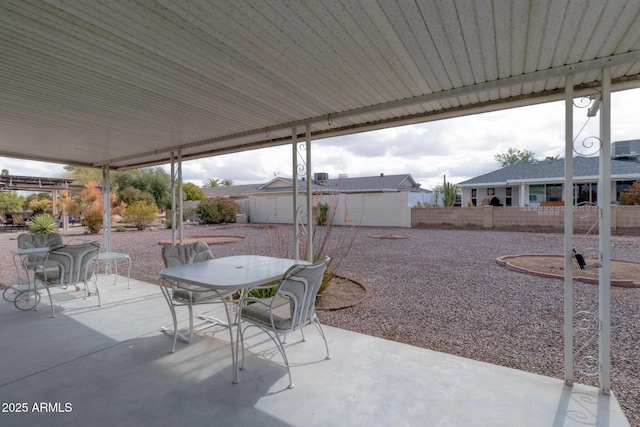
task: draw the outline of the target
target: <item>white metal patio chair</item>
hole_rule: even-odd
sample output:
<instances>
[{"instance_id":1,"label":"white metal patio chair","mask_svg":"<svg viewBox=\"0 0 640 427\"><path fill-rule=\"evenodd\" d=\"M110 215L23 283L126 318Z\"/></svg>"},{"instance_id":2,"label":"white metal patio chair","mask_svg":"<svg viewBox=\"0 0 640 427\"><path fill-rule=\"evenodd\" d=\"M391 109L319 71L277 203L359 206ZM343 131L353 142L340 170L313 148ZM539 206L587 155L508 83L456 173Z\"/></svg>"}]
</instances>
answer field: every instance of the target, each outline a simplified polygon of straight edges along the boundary
<instances>
[{"instance_id":1,"label":"white metal patio chair","mask_svg":"<svg viewBox=\"0 0 640 427\"><path fill-rule=\"evenodd\" d=\"M59 246L63 244L62 237L59 233L39 234L23 233L17 236L17 245L19 249L26 249L41 248ZM22 261L24 268L29 271L35 270L35 268L42 260L42 256L25 256Z\"/></svg>"},{"instance_id":2,"label":"white metal patio chair","mask_svg":"<svg viewBox=\"0 0 640 427\"><path fill-rule=\"evenodd\" d=\"M70 285L75 285L75 289L79 290L78 285L83 282L84 286L85 299L92 294L88 290L88 281L94 277L93 270L95 264L91 261L96 257L99 252L100 246L98 242L90 242L88 243L73 245L60 245L51 247L48 252L42 265L37 267L35 273L36 283L41 283L47 291L51 305L52 317L55 317L55 309L52 298L50 288L56 286L61 286L66 287ZM100 295L96 280L92 280L95 291L98 297L98 306L101 306Z\"/></svg>"},{"instance_id":3,"label":"white metal patio chair","mask_svg":"<svg viewBox=\"0 0 640 427\"><path fill-rule=\"evenodd\" d=\"M326 337L315 311L315 301L327 267L329 258L320 262L306 265L296 264L287 271L280 282L272 285L267 284L260 287L260 292L266 289L275 288L275 293L273 297L264 298L254 297L251 291L246 291L240 301L238 311L239 320L249 323L243 329L241 323L238 327L239 338L235 344L242 346L242 362L239 369L244 369L244 334L247 328L255 326L268 334L279 350L286 365L289 378L289 388L293 387L290 365L284 347L287 333L300 329L302 336L302 341L306 341L302 328L312 322L324 341L326 352L326 360L331 358ZM235 356L239 357L238 348Z\"/></svg>"},{"instance_id":4,"label":"white metal patio chair","mask_svg":"<svg viewBox=\"0 0 640 427\"><path fill-rule=\"evenodd\" d=\"M193 313L193 305L223 303L223 298L229 298L233 295L234 291L219 292L194 285L170 281L162 279L160 283L160 287L169 306L173 321L173 330L169 325L162 327L161 331L173 337L173 341L170 353L175 352L176 343L178 339L188 344L193 337L194 330ZM196 242L191 244L176 246L163 246L162 252L165 268L206 261L214 258L206 242ZM189 323L188 338L183 332L178 330L176 307L188 306L189 314ZM221 319L201 314L197 317L206 321L197 326L206 324L210 327L218 324L228 328L229 324Z\"/></svg>"}]
</instances>

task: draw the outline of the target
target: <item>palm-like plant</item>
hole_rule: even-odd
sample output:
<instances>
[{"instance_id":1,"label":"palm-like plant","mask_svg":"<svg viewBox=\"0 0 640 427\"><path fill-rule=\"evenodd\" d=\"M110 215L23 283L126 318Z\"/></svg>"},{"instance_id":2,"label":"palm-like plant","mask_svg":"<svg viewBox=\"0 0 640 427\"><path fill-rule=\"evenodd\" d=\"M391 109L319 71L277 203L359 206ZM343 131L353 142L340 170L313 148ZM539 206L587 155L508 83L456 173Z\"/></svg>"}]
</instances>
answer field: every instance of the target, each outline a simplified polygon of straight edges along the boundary
<instances>
[{"instance_id":1,"label":"palm-like plant","mask_svg":"<svg viewBox=\"0 0 640 427\"><path fill-rule=\"evenodd\" d=\"M28 229L31 234L50 234L58 232L58 227L57 220L49 214L41 214L43 215L38 215L31 218L28 223Z\"/></svg>"}]
</instances>

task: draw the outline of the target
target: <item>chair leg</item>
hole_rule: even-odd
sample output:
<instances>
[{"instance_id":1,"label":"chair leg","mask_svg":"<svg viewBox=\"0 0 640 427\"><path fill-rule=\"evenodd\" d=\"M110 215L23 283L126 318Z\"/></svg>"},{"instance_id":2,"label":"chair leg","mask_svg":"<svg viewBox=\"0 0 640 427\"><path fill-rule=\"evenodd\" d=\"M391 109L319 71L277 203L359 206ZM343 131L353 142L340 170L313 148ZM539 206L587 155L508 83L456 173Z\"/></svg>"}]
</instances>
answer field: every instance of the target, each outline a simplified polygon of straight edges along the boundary
<instances>
[{"instance_id":1,"label":"chair leg","mask_svg":"<svg viewBox=\"0 0 640 427\"><path fill-rule=\"evenodd\" d=\"M320 322L316 315L314 314L311 319L312 322L318 331L324 341L326 351L327 355L324 359L331 359L327 339Z\"/></svg>"},{"instance_id":2,"label":"chair leg","mask_svg":"<svg viewBox=\"0 0 640 427\"><path fill-rule=\"evenodd\" d=\"M291 371L288 359L286 355L286 354L283 343L280 339L279 334L275 333L275 338L276 344L282 356L286 366L289 378L289 383L288 388L290 389L294 387Z\"/></svg>"}]
</instances>

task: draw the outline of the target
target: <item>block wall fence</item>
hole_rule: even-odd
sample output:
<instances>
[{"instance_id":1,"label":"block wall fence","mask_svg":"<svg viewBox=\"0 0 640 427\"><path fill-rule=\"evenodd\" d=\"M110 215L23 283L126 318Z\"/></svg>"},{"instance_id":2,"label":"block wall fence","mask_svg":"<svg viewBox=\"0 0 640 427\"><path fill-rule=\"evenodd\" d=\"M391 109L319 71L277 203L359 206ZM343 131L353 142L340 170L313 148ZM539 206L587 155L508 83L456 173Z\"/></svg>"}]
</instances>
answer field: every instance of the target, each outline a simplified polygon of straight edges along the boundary
<instances>
[{"instance_id":1,"label":"block wall fence","mask_svg":"<svg viewBox=\"0 0 640 427\"><path fill-rule=\"evenodd\" d=\"M436 208L432 207L411 209L411 228L450 228L465 229L546 232L564 232L564 206L514 207L503 207L482 206L473 208ZM616 234L629 234L640 235L640 206L611 206L611 233ZM582 206L574 208L574 232L598 232L599 209L594 206Z\"/></svg>"}]
</instances>

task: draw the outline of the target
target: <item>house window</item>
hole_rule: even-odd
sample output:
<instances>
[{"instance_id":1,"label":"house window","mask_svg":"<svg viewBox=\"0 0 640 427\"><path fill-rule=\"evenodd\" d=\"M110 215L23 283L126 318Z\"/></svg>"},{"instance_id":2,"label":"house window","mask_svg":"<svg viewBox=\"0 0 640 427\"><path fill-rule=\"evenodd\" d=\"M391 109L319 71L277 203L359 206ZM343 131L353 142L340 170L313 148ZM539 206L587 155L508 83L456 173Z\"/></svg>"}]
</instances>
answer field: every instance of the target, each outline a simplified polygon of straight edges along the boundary
<instances>
[{"instance_id":1,"label":"house window","mask_svg":"<svg viewBox=\"0 0 640 427\"><path fill-rule=\"evenodd\" d=\"M505 206L512 206L512 188L510 187L506 187L505 192L506 195L505 200Z\"/></svg>"},{"instance_id":2,"label":"house window","mask_svg":"<svg viewBox=\"0 0 640 427\"><path fill-rule=\"evenodd\" d=\"M586 183L584 184L577 184L577 204L584 203L597 203L597 183Z\"/></svg>"},{"instance_id":3,"label":"house window","mask_svg":"<svg viewBox=\"0 0 640 427\"><path fill-rule=\"evenodd\" d=\"M471 201L473 206L477 206L477 189L471 189Z\"/></svg>"},{"instance_id":4,"label":"house window","mask_svg":"<svg viewBox=\"0 0 640 427\"><path fill-rule=\"evenodd\" d=\"M547 184L546 187L546 201L562 201L562 184Z\"/></svg>"},{"instance_id":5,"label":"house window","mask_svg":"<svg viewBox=\"0 0 640 427\"><path fill-rule=\"evenodd\" d=\"M539 203L543 201L545 201L545 187L544 183L539 185L530 185L529 190L529 202L532 203Z\"/></svg>"}]
</instances>

